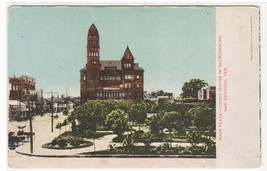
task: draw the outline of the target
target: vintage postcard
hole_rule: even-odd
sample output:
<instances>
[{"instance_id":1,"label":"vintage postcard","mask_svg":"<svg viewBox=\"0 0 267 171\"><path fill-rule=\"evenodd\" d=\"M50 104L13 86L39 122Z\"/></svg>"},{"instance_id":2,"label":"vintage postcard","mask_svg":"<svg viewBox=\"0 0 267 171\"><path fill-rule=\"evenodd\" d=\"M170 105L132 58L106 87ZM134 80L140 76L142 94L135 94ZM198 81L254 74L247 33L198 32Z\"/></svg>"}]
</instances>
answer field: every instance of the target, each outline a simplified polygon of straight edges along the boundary
<instances>
[{"instance_id":1,"label":"vintage postcard","mask_svg":"<svg viewBox=\"0 0 267 171\"><path fill-rule=\"evenodd\" d=\"M255 6L10 6L8 13L8 165L11 169L21 168L49 169L62 168L72 169L101 168L257 168L261 166L260 127L260 45L259 41L260 29L260 9Z\"/></svg>"}]
</instances>

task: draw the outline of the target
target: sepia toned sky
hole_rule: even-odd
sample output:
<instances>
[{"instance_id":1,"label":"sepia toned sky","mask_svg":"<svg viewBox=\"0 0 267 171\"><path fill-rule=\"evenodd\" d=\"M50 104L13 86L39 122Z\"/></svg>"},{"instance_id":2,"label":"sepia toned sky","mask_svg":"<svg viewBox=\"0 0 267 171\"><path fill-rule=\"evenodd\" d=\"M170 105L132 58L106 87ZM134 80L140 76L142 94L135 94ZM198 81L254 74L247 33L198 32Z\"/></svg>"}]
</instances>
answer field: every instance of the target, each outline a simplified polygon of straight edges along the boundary
<instances>
[{"instance_id":1,"label":"sepia toned sky","mask_svg":"<svg viewBox=\"0 0 267 171\"><path fill-rule=\"evenodd\" d=\"M65 94L67 88L70 96L80 96L79 70L85 66L86 62L86 42L88 29L93 22L97 26L100 38L100 60L120 60L128 44L137 64L145 70L144 75L144 90L150 92L154 90L162 90L174 93L177 97L181 92L181 88L184 82L194 78L199 78L205 80L211 85L215 85L216 40L215 33L216 29L215 24L215 17L216 11L214 7L110 7L29 7L13 8L9 9L8 40L8 73L9 77L27 75L36 79L36 89L44 88L44 92L49 91L58 91Z\"/></svg>"}]
</instances>

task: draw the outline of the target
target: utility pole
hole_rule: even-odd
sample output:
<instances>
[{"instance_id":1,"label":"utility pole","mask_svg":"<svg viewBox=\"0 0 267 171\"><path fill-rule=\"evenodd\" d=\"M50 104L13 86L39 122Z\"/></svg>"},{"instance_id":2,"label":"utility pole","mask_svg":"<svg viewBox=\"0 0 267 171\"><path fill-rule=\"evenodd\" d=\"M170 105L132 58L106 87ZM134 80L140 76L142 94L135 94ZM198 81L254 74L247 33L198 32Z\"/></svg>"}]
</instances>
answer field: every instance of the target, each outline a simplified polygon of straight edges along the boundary
<instances>
[{"instance_id":1,"label":"utility pole","mask_svg":"<svg viewBox=\"0 0 267 171\"><path fill-rule=\"evenodd\" d=\"M41 100L40 98L41 102L40 100L41 105L40 108L41 112L41 116L43 116L43 89L41 89Z\"/></svg>"},{"instance_id":2,"label":"utility pole","mask_svg":"<svg viewBox=\"0 0 267 171\"><path fill-rule=\"evenodd\" d=\"M51 104L52 102L51 109L51 113L52 111L51 118L51 132L53 132L53 93L59 93L57 92L46 92L46 94L51 94Z\"/></svg>"},{"instance_id":3,"label":"utility pole","mask_svg":"<svg viewBox=\"0 0 267 171\"><path fill-rule=\"evenodd\" d=\"M29 95L29 90L27 87L27 96L28 110L29 108L28 114L29 121L30 127L30 152L33 153L33 136L32 121L32 115L31 111L30 107L31 108L30 104Z\"/></svg>"},{"instance_id":4,"label":"utility pole","mask_svg":"<svg viewBox=\"0 0 267 171\"><path fill-rule=\"evenodd\" d=\"M21 95L21 91L19 89L20 99L20 119L21 117L21 99L22 101Z\"/></svg>"}]
</instances>

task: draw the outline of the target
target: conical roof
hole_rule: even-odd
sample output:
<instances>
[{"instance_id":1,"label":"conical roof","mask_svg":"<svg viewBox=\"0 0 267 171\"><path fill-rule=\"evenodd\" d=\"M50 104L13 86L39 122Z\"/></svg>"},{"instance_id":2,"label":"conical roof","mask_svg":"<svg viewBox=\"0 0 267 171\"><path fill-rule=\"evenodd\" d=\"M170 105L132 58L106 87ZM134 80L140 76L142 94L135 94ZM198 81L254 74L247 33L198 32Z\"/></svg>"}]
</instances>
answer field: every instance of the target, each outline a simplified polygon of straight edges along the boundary
<instances>
[{"instance_id":1,"label":"conical roof","mask_svg":"<svg viewBox=\"0 0 267 171\"><path fill-rule=\"evenodd\" d=\"M126 59L134 59L134 58L128 46L127 47L124 53L123 58Z\"/></svg>"},{"instance_id":2,"label":"conical roof","mask_svg":"<svg viewBox=\"0 0 267 171\"><path fill-rule=\"evenodd\" d=\"M93 24L92 24L89 29L88 34L88 36L96 36L98 39L99 37L98 31L95 25Z\"/></svg>"}]
</instances>

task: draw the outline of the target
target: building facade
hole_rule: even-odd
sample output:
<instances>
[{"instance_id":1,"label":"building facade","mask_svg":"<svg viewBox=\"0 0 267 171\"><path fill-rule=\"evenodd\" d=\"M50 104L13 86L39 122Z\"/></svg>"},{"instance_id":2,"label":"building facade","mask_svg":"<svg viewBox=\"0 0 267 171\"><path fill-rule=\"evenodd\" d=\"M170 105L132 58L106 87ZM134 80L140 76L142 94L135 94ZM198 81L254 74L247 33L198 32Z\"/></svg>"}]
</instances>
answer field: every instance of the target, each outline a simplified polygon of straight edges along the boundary
<instances>
[{"instance_id":1,"label":"building facade","mask_svg":"<svg viewBox=\"0 0 267 171\"><path fill-rule=\"evenodd\" d=\"M198 92L198 98L190 98L180 99L176 99L173 101L177 103L190 104L211 104L215 105L216 103L216 87L214 86L205 86L201 88Z\"/></svg>"},{"instance_id":2,"label":"building facade","mask_svg":"<svg viewBox=\"0 0 267 171\"><path fill-rule=\"evenodd\" d=\"M144 83L143 78L144 70L140 67L138 63L134 63L134 57L131 52L128 46L127 47L121 59L122 60L100 60L100 44L99 46L100 38L96 27L93 23L89 29L87 37L87 62L85 67L80 70L80 86L81 104L89 100L101 99L104 100L115 100L124 99L128 101L135 101L143 99L143 92Z\"/></svg>"},{"instance_id":3,"label":"building facade","mask_svg":"<svg viewBox=\"0 0 267 171\"><path fill-rule=\"evenodd\" d=\"M216 99L216 90L215 86L204 86L206 87L202 87L198 92L198 99L202 101L206 101L211 103L215 103Z\"/></svg>"},{"instance_id":4,"label":"building facade","mask_svg":"<svg viewBox=\"0 0 267 171\"><path fill-rule=\"evenodd\" d=\"M15 76L11 78L9 78L9 100L27 101L27 96L28 96L30 101L35 100L36 96L35 91L35 79L27 76L22 76L18 78Z\"/></svg>"},{"instance_id":5,"label":"building facade","mask_svg":"<svg viewBox=\"0 0 267 171\"><path fill-rule=\"evenodd\" d=\"M35 86L35 79L24 75L20 77L15 76L10 78L9 79L8 93L9 99L9 108L8 106L9 112L9 119L12 120L20 120L25 119L28 117L29 107L32 111L36 109L36 100L37 98Z\"/></svg>"}]
</instances>

